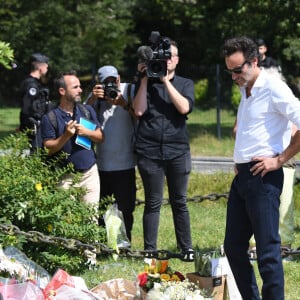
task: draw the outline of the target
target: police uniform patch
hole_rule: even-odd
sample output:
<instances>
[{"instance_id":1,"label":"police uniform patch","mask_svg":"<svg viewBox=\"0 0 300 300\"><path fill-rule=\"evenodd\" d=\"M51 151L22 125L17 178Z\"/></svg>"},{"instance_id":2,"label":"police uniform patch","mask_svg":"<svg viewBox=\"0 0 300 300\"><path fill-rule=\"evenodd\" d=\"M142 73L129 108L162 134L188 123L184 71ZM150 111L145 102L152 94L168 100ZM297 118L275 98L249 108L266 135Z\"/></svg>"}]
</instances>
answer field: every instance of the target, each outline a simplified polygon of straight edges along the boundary
<instances>
[{"instance_id":1,"label":"police uniform patch","mask_svg":"<svg viewBox=\"0 0 300 300\"><path fill-rule=\"evenodd\" d=\"M29 93L31 96L35 96L37 93L37 89L35 88L31 88L29 89Z\"/></svg>"}]
</instances>

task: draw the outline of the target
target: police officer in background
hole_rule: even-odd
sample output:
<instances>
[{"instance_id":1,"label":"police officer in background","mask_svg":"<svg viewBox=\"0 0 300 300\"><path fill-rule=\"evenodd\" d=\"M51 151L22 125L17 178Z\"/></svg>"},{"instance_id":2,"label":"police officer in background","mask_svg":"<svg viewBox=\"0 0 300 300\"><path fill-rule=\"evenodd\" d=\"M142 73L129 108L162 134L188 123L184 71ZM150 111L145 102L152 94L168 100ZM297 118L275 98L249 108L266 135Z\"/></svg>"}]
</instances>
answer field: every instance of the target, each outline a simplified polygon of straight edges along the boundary
<instances>
[{"instance_id":1,"label":"police officer in background","mask_svg":"<svg viewBox=\"0 0 300 300\"><path fill-rule=\"evenodd\" d=\"M21 82L20 89L21 102L20 123L20 130L24 131L27 130L28 134L29 141L31 145L30 153L32 153L38 148L42 147L42 143L40 126L40 122L42 117L46 112L50 110L49 89L45 88L40 81L42 77L46 75L48 70L48 64L49 58L41 53L33 53L30 58L30 74Z\"/></svg>"},{"instance_id":2,"label":"police officer in background","mask_svg":"<svg viewBox=\"0 0 300 300\"><path fill-rule=\"evenodd\" d=\"M278 71L281 72L281 69L279 65L275 59L267 55L268 48L265 42L262 38L258 38L256 41L256 44L257 42L260 57L260 61L259 64L261 67L268 68L278 68Z\"/></svg>"}]
</instances>

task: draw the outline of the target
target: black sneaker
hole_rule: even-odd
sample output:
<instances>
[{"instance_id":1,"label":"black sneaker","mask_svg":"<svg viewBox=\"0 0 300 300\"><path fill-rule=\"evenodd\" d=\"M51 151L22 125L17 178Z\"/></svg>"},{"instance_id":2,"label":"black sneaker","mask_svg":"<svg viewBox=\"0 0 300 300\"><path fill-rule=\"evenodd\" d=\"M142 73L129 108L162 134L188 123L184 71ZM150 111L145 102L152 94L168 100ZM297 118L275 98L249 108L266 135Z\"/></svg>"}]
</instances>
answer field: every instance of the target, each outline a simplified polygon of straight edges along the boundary
<instances>
[{"instance_id":1,"label":"black sneaker","mask_svg":"<svg viewBox=\"0 0 300 300\"><path fill-rule=\"evenodd\" d=\"M182 257L181 260L185 262L193 262L194 260L194 251L193 249L189 249L187 250L183 250L181 253Z\"/></svg>"}]
</instances>

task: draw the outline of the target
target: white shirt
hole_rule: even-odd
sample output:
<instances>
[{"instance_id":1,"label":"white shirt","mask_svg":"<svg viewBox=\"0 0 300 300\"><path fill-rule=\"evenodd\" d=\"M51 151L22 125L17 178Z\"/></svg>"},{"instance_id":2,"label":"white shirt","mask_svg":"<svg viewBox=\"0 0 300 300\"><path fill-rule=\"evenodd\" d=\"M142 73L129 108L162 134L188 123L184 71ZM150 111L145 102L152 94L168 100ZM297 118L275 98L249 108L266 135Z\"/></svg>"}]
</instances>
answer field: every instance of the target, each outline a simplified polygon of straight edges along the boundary
<instances>
[{"instance_id":1,"label":"white shirt","mask_svg":"<svg viewBox=\"0 0 300 300\"><path fill-rule=\"evenodd\" d=\"M243 163L250 162L254 156L272 157L280 153L289 145L291 136L291 124L293 123L300 129L300 103L285 82L275 75L269 74L262 69L251 90L251 96L247 98L245 87L240 88L242 97L238 110L237 119L237 129L236 140L234 150L234 163Z\"/></svg>"}]
</instances>

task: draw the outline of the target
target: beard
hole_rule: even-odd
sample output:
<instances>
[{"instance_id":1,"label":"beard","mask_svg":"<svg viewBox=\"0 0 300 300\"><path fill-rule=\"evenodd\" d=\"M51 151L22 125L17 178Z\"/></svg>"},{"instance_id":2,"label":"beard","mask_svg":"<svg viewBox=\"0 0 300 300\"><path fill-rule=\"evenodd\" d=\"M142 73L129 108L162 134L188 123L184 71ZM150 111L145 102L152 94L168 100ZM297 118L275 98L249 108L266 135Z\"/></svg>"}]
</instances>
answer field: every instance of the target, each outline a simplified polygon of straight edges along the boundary
<instances>
[{"instance_id":1,"label":"beard","mask_svg":"<svg viewBox=\"0 0 300 300\"><path fill-rule=\"evenodd\" d=\"M74 102L77 103L81 102L81 96L77 96L74 98Z\"/></svg>"},{"instance_id":2,"label":"beard","mask_svg":"<svg viewBox=\"0 0 300 300\"><path fill-rule=\"evenodd\" d=\"M252 80L252 72L250 67L243 75L244 76L239 76L235 81L236 84L240 87L246 87L252 82L251 78Z\"/></svg>"},{"instance_id":3,"label":"beard","mask_svg":"<svg viewBox=\"0 0 300 300\"><path fill-rule=\"evenodd\" d=\"M73 103L77 103L81 102L81 96L79 95L74 97L72 96L67 97L68 102Z\"/></svg>"}]
</instances>

